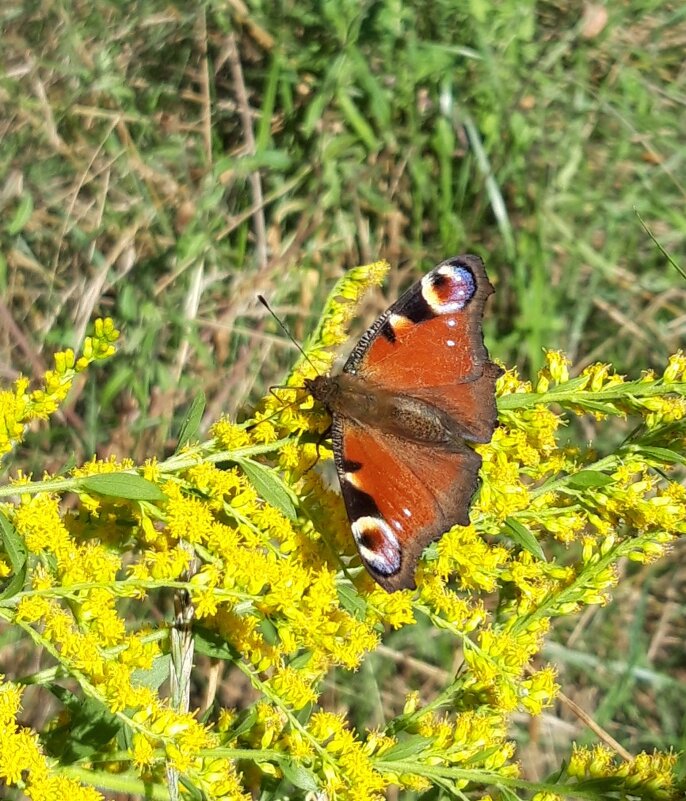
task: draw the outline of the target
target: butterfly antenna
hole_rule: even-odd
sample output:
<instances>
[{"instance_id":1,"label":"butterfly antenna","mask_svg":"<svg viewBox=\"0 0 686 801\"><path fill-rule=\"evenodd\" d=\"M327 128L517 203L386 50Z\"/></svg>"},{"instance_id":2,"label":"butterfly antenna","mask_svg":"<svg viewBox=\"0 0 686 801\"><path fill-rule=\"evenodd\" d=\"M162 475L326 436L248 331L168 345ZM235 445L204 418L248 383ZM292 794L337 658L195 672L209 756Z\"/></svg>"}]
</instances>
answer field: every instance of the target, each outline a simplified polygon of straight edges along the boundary
<instances>
[{"instance_id":1,"label":"butterfly antenna","mask_svg":"<svg viewBox=\"0 0 686 801\"><path fill-rule=\"evenodd\" d=\"M302 347L296 340L280 317L274 312L262 294L258 294L257 297L260 302L274 318L288 338L314 370L317 375L319 375L319 371Z\"/></svg>"}]
</instances>

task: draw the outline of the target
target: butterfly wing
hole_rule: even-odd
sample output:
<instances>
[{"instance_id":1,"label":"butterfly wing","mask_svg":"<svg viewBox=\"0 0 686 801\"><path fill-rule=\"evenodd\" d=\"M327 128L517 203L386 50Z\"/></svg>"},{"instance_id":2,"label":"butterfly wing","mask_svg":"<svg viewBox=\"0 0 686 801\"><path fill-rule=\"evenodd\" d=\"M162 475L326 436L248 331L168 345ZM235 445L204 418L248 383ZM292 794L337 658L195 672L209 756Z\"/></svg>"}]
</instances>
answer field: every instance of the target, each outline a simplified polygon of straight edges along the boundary
<instances>
[{"instance_id":1,"label":"butterfly wing","mask_svg":"<svg viewBox=\"0 0 686 801\"><path fill-rule=\"evenodd\" d=\"M489 442L497 421L494 388L501 369L489 361L481 329L485 301L493 291L481 259L473 255L462 255L444 261L411 287L375 321L360 340L343 367L343 371L355 374L378 386L428 400L461 422L466 438L476 442Z\"/></svg>"},{"instance_id":2,"label":"butterfly wing","mask_svg":"<svg viewBox=\"0 0 686 801\"><path fill-rule=\"evenodd\" d=\"M415 568L423 549L455 524L469 525L468 507L477 486L477 476L482 457L464 444L453 451L434 451L335 415L332 432L334 449L340 449L343 458L337 461L342 492L356 544L366 568L378 583L388 591L414 587Z\"/></svg>"},{"instance_id":3,"label":"butterfly wing","mask_svg":"<svg viewBox=\"0 0 686 801\"><path fill-rule=\"evenodd\" d=\"M468 525L471 500L477 487L481 457L464 442L488 443L496 425L495 382L502 370L489 361L481 330L484 303L493 290L480 258L466 254L444 261L413 286L370 326L342 368L381 390L426 401L447 414L460 432L460 439L441 449L402 439L342 415L334 415L333 442L343 495L360 555L370 573L388 591L414 586L414 569L424 547L455 524Z\"/></svg>"}]
</instances>

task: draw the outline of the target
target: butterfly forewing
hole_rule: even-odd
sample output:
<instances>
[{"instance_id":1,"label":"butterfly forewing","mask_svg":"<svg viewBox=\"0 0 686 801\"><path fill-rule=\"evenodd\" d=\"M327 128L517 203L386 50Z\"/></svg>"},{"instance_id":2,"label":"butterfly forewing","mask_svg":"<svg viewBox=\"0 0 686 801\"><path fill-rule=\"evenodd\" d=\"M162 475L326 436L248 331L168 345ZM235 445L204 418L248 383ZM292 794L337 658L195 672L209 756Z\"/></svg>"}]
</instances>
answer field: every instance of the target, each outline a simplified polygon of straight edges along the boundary
<instances>
[{"instance_id":1,"label":"butterfly forewing","mask_svg":"<svg viewBox=\"0 0 686 801\"><path fill-rule=\"evenodd\" d=\"M376 320L360 340L342 370L362 375L377 384L395 389L439 386L445 383L463 382L479 376L488 357L481 331L481 322L485 301L493 291L482 262L477 256L466 255L444 261L411 287L407 292Z\"/></svg>"}]
</instances>

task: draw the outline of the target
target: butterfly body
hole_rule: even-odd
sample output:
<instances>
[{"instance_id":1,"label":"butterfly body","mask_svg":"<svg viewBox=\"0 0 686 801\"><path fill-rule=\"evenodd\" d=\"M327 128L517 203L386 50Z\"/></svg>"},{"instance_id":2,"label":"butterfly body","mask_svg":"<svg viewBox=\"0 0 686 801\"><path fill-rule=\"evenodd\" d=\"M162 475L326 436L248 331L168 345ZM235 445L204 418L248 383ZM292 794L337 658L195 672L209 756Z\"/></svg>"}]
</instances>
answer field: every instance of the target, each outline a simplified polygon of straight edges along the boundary
<instances>
[{"instance_id":1,"label":"butterfly body","mask_svg":"<svg viewBox=\"0 0 686 801\"><path fill-rule=\"evenodd\" d=\"M398 394L383 387L376 386L355 375L343 373L337 376L320 376L305 383L305 387L315 399L325 404L332 414L346 418L352 424L359 426L370 426L383 433L414 443L450 449L459 443L466 433L455 419L429 402L406 394Z\"/></svg>"},{"instance_id":2,"label":"butterfly body","mask_svg":"<svg viewBox=\"0 0 686 801\"><path fill-rule=\"evenodd\" d=\"M317 377L306 382L306 389L331 412L334 458L354 538L365 566L377 582L388 591L414 587L414 571L423 548L454 525L468 525L471 500L477 488L481 458L468 444L489 442L497 421L494 387L501 370L489 360L480 329L485 300L493 291L479 257L467 255L445 260L415 284L373 323L357 344L339 375Z\"/></svg>"}]
</instances>

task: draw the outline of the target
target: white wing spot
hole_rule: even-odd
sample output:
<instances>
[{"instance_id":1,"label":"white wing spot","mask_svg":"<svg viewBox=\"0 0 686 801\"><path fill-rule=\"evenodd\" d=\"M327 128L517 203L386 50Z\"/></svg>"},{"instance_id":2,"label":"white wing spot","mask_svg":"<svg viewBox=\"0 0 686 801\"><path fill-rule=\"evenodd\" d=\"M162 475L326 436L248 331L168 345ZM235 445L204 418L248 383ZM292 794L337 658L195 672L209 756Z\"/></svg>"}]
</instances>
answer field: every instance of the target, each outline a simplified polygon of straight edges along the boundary
<instances>
[{"instance_id":1,"label":"white wing spot","mask_svg":"<svg viewBox=\"0 0 686 801\"><path fill-rule=\"evenodd\" d=\"M344 480L348 482L352 486L357 489L361 489L361 483L358 477L356 472L346 472L344 475Z\"/></svg>"}]
</instances>

